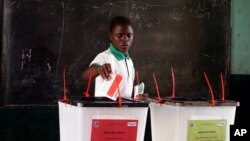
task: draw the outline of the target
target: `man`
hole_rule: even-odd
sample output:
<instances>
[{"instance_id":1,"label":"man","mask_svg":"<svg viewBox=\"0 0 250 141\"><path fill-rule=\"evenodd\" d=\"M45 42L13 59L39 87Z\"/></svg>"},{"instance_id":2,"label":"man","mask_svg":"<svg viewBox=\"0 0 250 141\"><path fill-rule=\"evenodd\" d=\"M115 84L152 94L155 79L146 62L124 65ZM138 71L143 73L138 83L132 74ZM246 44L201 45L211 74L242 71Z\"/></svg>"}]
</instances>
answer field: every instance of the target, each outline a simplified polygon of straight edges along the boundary
<instances>
[{"instance_id":1,"label":"man","mask_svg":"<svg viewBox=\"0 0 250 141\"><path fill-rule=\"evenodd\" d=\"M115 74L120 74L123 78L119 86L121 97L124 97L131 98L132 94L133 84L135 76L135 72L132 60L131 59L128 52L132 44L133 40L133 30L132 25L129 19L125 17L121 16L120 16L113 18L110 24L109 31L109 37L111 42L108 49L103 52L98 54L95 59L91 62L90 67L86 70L85 70L83 74L83 79L88 80L91 74L92 78L96 78L95 83L95 96L101 96L105 95L100 86L106 81L108 81L111 77L115 77L114 73Z\"/></svg>"}]
</instances>

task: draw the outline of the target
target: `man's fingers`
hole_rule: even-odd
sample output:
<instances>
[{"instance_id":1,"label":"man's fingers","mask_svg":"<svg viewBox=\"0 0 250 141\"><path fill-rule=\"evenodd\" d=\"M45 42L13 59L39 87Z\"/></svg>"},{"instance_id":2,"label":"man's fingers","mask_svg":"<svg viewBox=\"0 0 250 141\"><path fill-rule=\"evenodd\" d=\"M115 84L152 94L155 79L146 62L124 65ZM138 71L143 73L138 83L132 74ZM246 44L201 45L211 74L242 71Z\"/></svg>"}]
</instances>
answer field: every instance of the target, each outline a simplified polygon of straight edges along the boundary
<instances>
[{"instance_id":1,"label":"man's fingers","mask_svg":"<svg viewBox=\"0 0 250 141\"><path fill-rule=\"evenodd\" d=\"M108 63L103 65L104 71L105 74L107 79L111 78L110 77L111 69L111 65Z\"/></svg>"},{"instance_id":2,"label":"man's fingers","mask_svg":"<svg viewBox=\"0 0 250 141\"><path fill-rule=\"evenodd\" d=\"M101 75L103 79L108 79L110 77L111 69L111 65L107 63L108 64L104 64L98 68L98 71L100 75Z\"/></svg>"},{"instance_id":3,"label":"man's fingers","mask_svg":"<svg viewBox=\"0 0 250 141\"><path fill-rule=\"evenodd\" d=\"M103 67L101 65L98 69L99 74L101 75L104 80L106 78L105 74L103 70Z\"/></svg>"},{"instance_id":4,"label":"man's fingers","mask_svg":"<svg viewBox=\"0 0 250 141\"><path fill-rule=\"evenodd\" d=\"M111 72L111 65L109 64L104 64L105 69L108 73L109 75Z\"/></svg>"},{"instance_id":5,"label":"man's fingers","mask_svg":"<svg viewBox=\"0 0 250 141\"><path fill-rule=\"evenodd\" d=\"M109 63L104 66L106 66L109 73L113 72L111 70L111 65Z\"/></svg>"},{"instance_id":6,"label":"man's fingers","mask_svg":"<svg viewBox=\"0 0 250 141\"><path fill-rule=\"evenodd\" d=\"M101 75L103 79L107 79L109 77L109 73L106 67L105 66L101 66L100 69L100 75Z\"/></svg>"},{"instance_id":7,"label":"man's fingers","mask_svg":"<svg viewBox=\"0 0 250 141\"><path fill-rule=\"evenodd\" d=\"M108 76L109 78L109 73L108 69L106 65L105 65L101 68L103 68L103 71L107 80Z\"/></svg>"}]
</instances>

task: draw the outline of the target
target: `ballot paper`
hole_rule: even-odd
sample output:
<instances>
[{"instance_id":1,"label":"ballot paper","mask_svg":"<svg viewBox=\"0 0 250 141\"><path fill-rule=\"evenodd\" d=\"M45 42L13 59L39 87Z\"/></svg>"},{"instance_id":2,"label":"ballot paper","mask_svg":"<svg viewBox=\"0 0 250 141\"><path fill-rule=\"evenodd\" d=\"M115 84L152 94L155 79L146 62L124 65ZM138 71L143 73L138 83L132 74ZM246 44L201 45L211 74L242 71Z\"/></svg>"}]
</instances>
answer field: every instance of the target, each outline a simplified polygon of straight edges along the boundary
<instances>
[{"instance_id":1,"label":"ballot paper","mask_svg":"<svg viewBox=\"0 0 250 141\"><path fill-rule=\"evenodd\" d=\"M138 120L139 119L131 118L125 118L127 117L119 118L108 117L104 118L93 118L92 121L91 137L91 141L111 141L109 140L116 141L136 141L137 136Z\"/></svg>"},{"instance_id":2,"label":"ballot paper","mask_svg":"<svg viewBox=\"0 0 250 141\"><path fill-rule=\"evenodd\" d=\"M134 99L136 99L140 96L139 95L144 93L145 84L142 82L138 85L135 85L134 88Z\"/></svg>"},{"instance_id":3,"label":"ballot paper","mask_svg":"<svg viewBox=\"0 0 250 141\"><path fill-rule=\"evenodd\" d=\"M104 82L101 87L105 97L107 97L115 101L119 95L120 91L119 93L118 88L120 88L120 85L123 78L123 76L117 73L112 75L111 75L110 79L106 80L104 80Z\"/></svg>"}]
</instances>

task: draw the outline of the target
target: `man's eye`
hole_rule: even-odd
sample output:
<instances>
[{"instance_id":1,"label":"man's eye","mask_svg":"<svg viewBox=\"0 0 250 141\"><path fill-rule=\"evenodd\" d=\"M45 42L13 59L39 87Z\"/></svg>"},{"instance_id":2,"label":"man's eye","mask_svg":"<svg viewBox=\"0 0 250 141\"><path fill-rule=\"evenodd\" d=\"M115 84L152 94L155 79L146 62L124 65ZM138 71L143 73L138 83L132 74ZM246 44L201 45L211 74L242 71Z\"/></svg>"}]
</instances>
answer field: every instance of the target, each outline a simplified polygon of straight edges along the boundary
<instances>
[{"instance_id":1,"label":"man's eye","mask_svg":"<svg viewBox=\"0 0 250 141\"><path fill-rule=\"evenodd\" d=\"M130 33L131 34L127 34L127 37L130 38L134 35Z\"/></svg>"},{"instance_id":2,"label":"man's eye","mask_svg":"<svg viewBox=\"0 0 250 141\"><path fill-rule=\"evenodd\" d=\"M130 38L134 35L131 33L125 34L121 34L119 33L114 35L118 38L122 38L124 36L128 37L129 38Z\"/></svg>"},{"instance_id":3,"label":"man's eye","mask_svg":"<svg viewBox=\"0 0 250 141\"><path fill-rule=\"evenodd\" d=\"M124 35L121 34L117 34L117 37L120 38Z\"/></svg>"}]
</instances>

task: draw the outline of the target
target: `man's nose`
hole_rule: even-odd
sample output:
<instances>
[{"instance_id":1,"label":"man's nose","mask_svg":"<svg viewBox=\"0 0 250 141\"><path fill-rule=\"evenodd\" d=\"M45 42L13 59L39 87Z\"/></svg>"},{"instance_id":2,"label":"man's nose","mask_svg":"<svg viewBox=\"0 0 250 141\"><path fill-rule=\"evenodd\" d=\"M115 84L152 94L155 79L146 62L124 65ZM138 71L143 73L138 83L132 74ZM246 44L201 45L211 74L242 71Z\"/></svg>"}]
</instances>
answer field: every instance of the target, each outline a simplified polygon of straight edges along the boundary
<instances>
[{"instance_id":1,"label":"man's nose","mask_svg":"<svg viewBox=\"0 0 250 141\"><path fill-rule=\"evenodd\" d=\"M126 36L128 35L123 35L122 38L122 40L126 41L130 39Z\"/></svg>"}]
</instances>

